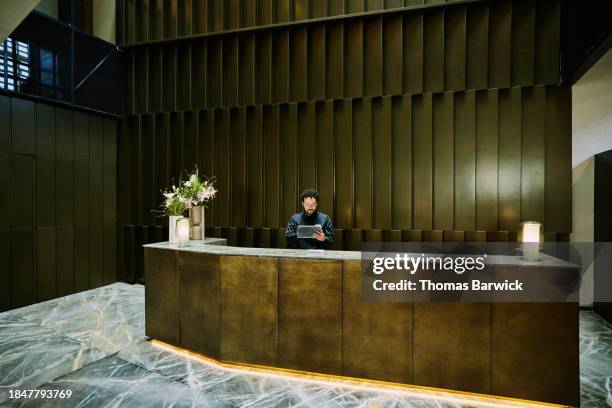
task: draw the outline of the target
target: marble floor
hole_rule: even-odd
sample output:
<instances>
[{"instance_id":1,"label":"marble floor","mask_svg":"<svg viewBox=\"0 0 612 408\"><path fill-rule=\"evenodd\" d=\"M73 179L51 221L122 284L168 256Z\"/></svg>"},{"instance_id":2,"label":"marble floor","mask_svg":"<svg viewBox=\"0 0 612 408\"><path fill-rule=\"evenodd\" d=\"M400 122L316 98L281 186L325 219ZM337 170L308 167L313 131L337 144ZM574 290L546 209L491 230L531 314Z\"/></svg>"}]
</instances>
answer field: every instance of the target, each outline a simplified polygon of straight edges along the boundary
<instances>
[{"instance_id":1,"label":"marble floor","mask_svg":"<svg viewBox=\"0 0 612 408\"><path fill-rule=\"evenodd\" d=\"M283 376L233 370L180 354L146 341L144 333L144 286L117 283L111 285L0 314L0 406L47 407L320 407L453 407L508 406L508 401L458 398L452 394L424 391L402 391L380 388L357 387L347 383L306 380ZM581 312L580 332L582 407L612 407L612 328L592 312ZM39 398L14 399L11 390L39 390ZM41 398L43 394L55 390L71 391L70 398Z\"/></svg>"}]
</instances>

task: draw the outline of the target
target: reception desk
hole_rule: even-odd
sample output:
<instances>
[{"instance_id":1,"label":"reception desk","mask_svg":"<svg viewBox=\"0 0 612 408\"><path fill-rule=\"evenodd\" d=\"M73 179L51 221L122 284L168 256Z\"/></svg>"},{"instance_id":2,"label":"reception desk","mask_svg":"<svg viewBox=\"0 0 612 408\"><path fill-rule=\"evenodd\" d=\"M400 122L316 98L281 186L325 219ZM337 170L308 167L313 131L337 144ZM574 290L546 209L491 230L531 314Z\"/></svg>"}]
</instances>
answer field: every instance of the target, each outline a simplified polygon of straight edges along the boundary
<instances>
[{"instance_id":1,"label":"reception desk","mask_svg":"<svg viewBox=\"0 0 612 408\"><path fill-rule=\"evenodd\" d=\"M145 244L145 278L146 334L152 338L226 362L243 363L487 394L571 405L579 404L578 303L397 303L363 302L361 298L360 252L328 251L313 252L301 250L250 248L204 245L183 248L171 247L167 243ZM521 263L514 258L510 264Z\"/></svg>"}]
</instances>

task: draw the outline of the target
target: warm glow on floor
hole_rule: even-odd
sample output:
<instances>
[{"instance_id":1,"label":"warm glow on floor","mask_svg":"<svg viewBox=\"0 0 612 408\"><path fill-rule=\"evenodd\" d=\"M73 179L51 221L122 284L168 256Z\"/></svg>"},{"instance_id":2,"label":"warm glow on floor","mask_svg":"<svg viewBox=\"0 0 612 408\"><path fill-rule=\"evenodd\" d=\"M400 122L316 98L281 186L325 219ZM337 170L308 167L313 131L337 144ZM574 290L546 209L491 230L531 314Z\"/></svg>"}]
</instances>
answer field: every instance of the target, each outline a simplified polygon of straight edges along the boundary
<instances>
[{"instance_id":1,"label":"warm glow on floor","mask_svg":"<svg viewBox=\"0 0 612 408\"><path fill-rule=\"evenodd\" d=\"M162 349L195 359L210 366L227 371L265 377L299 381L324 385L340 386L354 390L368 391L376 393L389 394L462 404L476 404L482 407L486 406L493 407L563 407L563 405L545 403L481 394L439 389L431 387L398 384L381 381L367 380L286 369L261 366L223 362L218 360L155 340L150 340L150 343Z\"/></svg>"}]
</instances>

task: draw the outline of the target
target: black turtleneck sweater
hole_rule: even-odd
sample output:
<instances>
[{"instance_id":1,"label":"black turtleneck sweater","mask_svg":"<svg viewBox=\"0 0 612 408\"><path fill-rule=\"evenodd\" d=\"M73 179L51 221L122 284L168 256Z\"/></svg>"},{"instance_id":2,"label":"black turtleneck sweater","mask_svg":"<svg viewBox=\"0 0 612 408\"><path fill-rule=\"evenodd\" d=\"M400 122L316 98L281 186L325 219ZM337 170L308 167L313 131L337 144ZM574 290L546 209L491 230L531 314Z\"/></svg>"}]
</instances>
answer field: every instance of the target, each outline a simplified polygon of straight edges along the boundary
<instances>
[{"instance_id":1,"label":"black turtleneck sweater","mask_svg":"<svg viewBox=\"0 0 612 408\"><path fill-rule=\"evenodd\" d=\"M333 244L334 236L333 224L329 216L316 210L311 216L303 212L295 214L290 218L287 227L286 234L287 248L316 249L325 249ZM324 241L320 241L314 238L305 239L301 238L297 239L297 225L315 225L319 223L322 227L322 230L326 238Z\"/></svg>"}]
</instances>

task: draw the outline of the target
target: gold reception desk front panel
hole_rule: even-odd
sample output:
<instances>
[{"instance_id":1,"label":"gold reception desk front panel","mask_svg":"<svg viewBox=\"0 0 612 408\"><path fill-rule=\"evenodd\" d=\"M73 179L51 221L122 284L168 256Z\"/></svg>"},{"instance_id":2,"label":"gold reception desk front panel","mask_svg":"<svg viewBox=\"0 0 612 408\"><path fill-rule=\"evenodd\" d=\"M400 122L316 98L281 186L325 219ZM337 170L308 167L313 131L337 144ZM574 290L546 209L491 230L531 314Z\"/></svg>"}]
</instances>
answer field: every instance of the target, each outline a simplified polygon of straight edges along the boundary
<instances>
[{"instance_id":1,"label":"gold reception desk front panel","mask_svg":"<svg viewBox=\"0 0 612 408\"><path fill-rule=\"evenodd\" d=\"M268 256L247 251L243 254L224 254L222 246L210 251L183 250L150 246L145 248L146 307L146 333L149 337L223 361L267 366L479 393L577 406L579 398L578 305L574 303L400 303L366 302L361 300L360 260L353 257L317 259L286 256Z\"/></svg>"}]
</instances>

